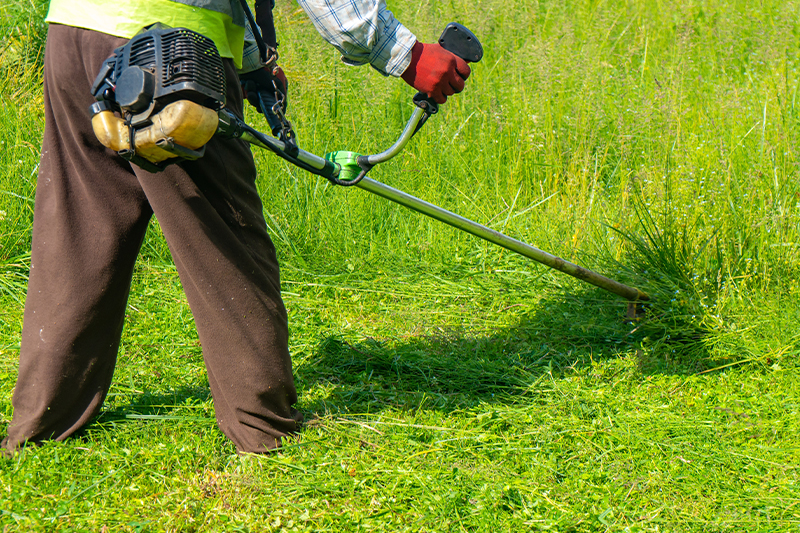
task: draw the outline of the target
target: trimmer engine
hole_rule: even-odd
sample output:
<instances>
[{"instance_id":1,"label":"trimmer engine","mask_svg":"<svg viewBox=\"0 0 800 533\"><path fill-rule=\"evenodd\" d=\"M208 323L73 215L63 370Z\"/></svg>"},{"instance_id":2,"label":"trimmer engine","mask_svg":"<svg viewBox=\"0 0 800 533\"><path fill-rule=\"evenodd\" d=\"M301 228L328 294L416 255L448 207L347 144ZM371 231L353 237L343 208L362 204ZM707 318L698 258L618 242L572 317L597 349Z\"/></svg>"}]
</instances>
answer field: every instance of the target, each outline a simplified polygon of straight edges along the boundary
<instances>
[{"instance_id":1,"label":"trimmer engine","mask_svg":"<svg viewBox=\"0 0 800 533\"><path fill-rule=\"evenodd\" d=\"M98 101L90 107L94 132L101 142L135 164L149 171L158 171L168 164L183 159L197 159L203 155L205 145L216 132L219 120L218 111L225 103L225 74L222 60L213 42L205 36L184 28L169 28L162 25L154 25L119 48L104 63L92 87L92 93Z\"/></svg>"}]
</instances>

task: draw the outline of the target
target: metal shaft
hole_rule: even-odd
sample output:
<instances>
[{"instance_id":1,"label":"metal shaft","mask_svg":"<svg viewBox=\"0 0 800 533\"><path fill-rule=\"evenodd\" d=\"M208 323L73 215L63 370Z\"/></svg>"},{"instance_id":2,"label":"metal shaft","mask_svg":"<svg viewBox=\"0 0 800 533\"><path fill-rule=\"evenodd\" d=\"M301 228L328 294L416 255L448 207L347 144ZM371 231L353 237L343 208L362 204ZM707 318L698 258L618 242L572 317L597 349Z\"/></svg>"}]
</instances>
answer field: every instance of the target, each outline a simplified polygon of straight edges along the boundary
<instances>
[{"instance_id":1,"label":"metal shaft","mask_svg":"<svg viewBox=\"0 0 800 533\"><path fill-rule=\"evenodd\" d=\"M296 149L294 155L290 156L285 143L280 140L260 133L256 131L252 131L244 130L240 138L247 142L272 151L277 154L295 164L300 163L301 166L320 171L315 173L325 176L324 170L328 167L333 174L338 174L334 165L323 158L301 149Z\"/></svg>"},{"instance_id":2,"label":"metal shaft","mask_svg":"<svg viewBox=\"0 0 800 533\"><path fill-rule=\"evenodd\" d=\"M369 178L364 178L356 186L377 195L488 241L581 280L587 282L633 302L649 300L649 296L638 289L623 284L534 247L432 204Z\"/></svg>"},{"instance_id":3,"label":"metal shaft","mask_svg":"<svg viewBox=\"0 0 800 533\"><path fill-rule=\"evenodd\" d=\"M351 180L353 185L500 246L583 281L587 282L626 299L630 302L642 302L650 299L648 295L636 288L631 287L553 255L413 196L374 180L364 177L365 169L356 180ZM341 165L295 147L291 150L281 141L258 132L228 112L220 112L220 132L223 136L240 138L252 144L268 149L301 168L330 179L338 177L342 169ZM378 163L391 158L404 147L423 114L420 110L416 110L397 143L381 154L366 157L374 158L373 162ZM629 303L628 318L635 318L637 314L637 305ZM360 171L354 161L355 172Z\"/></svg>"}]
</instances>

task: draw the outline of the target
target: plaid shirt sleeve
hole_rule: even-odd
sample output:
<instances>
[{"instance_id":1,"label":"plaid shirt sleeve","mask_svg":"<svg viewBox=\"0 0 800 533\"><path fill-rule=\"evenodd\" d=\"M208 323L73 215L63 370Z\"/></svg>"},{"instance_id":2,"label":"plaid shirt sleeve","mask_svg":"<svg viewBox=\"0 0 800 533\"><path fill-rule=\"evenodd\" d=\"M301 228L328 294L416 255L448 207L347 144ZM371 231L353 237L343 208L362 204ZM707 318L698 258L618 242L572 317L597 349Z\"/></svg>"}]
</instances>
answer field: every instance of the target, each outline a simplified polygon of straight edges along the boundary
<instances>
[{"instance_id":1,"label":"plaid shirt sleeve","mask_svg":"<svg viewBox=\"0 0 800 533\"><path fill-rule=\"evenodd\" d=\"M406 70L411 60L411 52L416 40L415 35L399 22L388 9L384 0L297 0L301 7L305 10L319 33L342 53L342 59L345 63L353 65L369 64L384 75L398 77Z\"/></svg>"},{"instance_id":2,"label":"plaid shirt sleeve","mask_svg":"<svg viewBox=\"0 0 800 533\"><path fill-rule=\"evenodd\" d=\"M260 52L257 46L254 34L249 22L246 22L245 29L245 37L243 51L242 68L238 70L239 74L250 72L261 68L265 65L261 59Z\"/></svg>"}]
</instances>

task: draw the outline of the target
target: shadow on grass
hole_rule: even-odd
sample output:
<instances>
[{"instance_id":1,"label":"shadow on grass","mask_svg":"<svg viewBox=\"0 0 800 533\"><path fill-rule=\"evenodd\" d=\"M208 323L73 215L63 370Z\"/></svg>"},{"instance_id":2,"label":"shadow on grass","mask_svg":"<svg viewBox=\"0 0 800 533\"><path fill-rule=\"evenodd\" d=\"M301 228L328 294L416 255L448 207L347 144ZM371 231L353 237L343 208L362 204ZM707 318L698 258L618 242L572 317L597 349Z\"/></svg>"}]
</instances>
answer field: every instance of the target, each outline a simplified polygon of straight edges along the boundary
<instances>
[{"instance_id":1,"label":"shadow on grass","mask_svg":"<svg viewBox=\"0 0 800 533\"><path fill-rule=\"evenodd\" d=\"M327 337L317 347L315 355L297 370L299 391L327 383L332 391L326 398L312 402L311 410L316 413L339 409L366 412L382 405L400 408L417 408L421 405L447 410L463 408L480 402L507 401L530 390L543 378L558 377L590 367L594 362L632 356L638 373L687 375L716 366L708 350L704 332L697 328L670 329L671 334L665 333L663 321L652 308L639 323L626 320L626 302L598 291L589 291L543 300L521 317L516 325L489 335L474 335L465 330L437 331L429 335L394 341L367 340L351 343L336 337Z\"/></svg>"},{"instance_id":2,"label":"shadow on grass","mask_svg":"<svg viewBox=\"0 0 800 533\"><path fill-rule=\"evenodd\" d=\"M368 339L355 343L333 336L323 339L309 358L295 368L298 392L307 417L330 412L369 412L385 408L413 410L423 408L451 411L482 403L509 402L540 386L542 380L555 379L590 368L594 363L629 357L640 375L664 374L687 375L720 365L719 361L713 361L706 340L707 332L681 324L666 324L658 309L650 308L641 321L633 323L626 319L627 302L597 290L589 290L557 294L520 313L516 325L488 334L476 334L466 329L434 329L430 334L396 340ZM197 384L158 393L147 392L121 397L127 403L105 410L92 425L147 419L213 420L208 386ZM203 409L192 409L202 403Z\"/></svg>"},{"instance_id":3,"label":"shadow on grass","mask_svg":"<svg viewBox=\"0 0 800 533\"><path fill-rule=\"evenodd\" d=\"M174 415L177 409L186 414L187 410L198 411L197 407L203 407L211 396L210 390L207 384L205 386L199 385L190 385L181 387L161 393L152 393L147 391L133 395L123 395L131 400L126 403L104 411L95 418L92 425L130 420L163 419L175 418L188 420L213 418L213 413L206 413L204 408L195 415Z\"/></svg>"}]
</instances>

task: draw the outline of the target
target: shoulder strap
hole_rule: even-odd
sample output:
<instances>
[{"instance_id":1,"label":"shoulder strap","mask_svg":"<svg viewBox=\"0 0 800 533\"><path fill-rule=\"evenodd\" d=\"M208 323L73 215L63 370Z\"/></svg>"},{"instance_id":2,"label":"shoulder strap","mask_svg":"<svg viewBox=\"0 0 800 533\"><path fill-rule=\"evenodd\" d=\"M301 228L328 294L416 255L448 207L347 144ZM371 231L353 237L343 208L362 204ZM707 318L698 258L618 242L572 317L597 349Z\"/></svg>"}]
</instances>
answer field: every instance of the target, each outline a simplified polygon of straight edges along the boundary
<instances>
[{"instance_id":1,"label":"shoulder strap","mask_svg":"<svg viewBox=\"0 0 800 533\"><path fill-rule=\"evenodd\" d=\"M277 39L273 16L273 11L275 4L274 0L256 0L255 5L255 16L256 22L261 30L263 38L268 46L274 48L278 47Z\"/></svg>"},{"instance_id":2,"label":"shoulder strap","mask_svg":"<svg viewBox=\"0 0 800 533\"><path fill-rule=\"evenodd\" d=\"M245 13L247 20L250 25L256 40L262 60L265 64L269 63L270 59L276 57L276 49L278 45L272 12L274 5L274 0L256 0L255 4L256 10L256 17L255 21L246 0L239 0Z\"/></svg>"}]
</instances>

